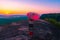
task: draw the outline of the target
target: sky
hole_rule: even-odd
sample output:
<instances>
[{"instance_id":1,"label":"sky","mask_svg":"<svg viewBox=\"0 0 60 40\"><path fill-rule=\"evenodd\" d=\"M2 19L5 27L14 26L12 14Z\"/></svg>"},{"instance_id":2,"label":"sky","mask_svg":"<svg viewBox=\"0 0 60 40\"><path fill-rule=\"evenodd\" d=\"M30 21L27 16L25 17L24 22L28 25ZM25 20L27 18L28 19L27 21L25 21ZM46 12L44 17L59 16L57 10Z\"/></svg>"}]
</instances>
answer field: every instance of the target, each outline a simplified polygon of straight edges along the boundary
<instances>
[{"instance_id":1,"label":"sky","mask_svg":"<svg viewBox=\"0 0 60 40\"><path fill-rule=\"evenodd\" d=\"M29 12L35 12L39 14L48 13L60 13L60 0L0 0L0 14L25 14Z\"/></svg>"}]
</instances>

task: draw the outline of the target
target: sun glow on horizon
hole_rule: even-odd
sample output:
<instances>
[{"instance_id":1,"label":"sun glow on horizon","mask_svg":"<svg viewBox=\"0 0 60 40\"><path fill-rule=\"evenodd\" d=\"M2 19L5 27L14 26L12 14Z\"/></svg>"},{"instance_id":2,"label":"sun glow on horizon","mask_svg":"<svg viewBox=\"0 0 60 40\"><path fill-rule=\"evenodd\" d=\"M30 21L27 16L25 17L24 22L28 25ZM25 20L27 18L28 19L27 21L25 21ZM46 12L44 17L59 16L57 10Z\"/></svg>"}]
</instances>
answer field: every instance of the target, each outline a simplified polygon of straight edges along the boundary
<instances>
[{"instance_id":1,"label":"sun glow on horizon","mask_svg":"<svg viewBox=\"0 0 60 40\"><path fill-rule=\"evenodd\" d=\"M46 5L43 5L38 3L38 4L29 3L27 1L23 2L23 1L21 1L20 0L18 1L18 0L15 0L15 1L14 0L0 0L0 4L1 6L0 6L0 14L7 14L8 15L8 14L26 14L27 12L36 12L36 13L41 13L42 14L42 13L48 13L48 12L60 12L60 9L59 9L60 7L51 7L49 5L46 4ZM33 1L34 2L34 1ZM36 2L35 3L36 3ZM46 6L47 5L47 6Z\"/></svg>"},{"instance_id":2,"label":"sun glow on horizon","mask_svg":"<svg viewBox=\"0 0 60 40\"><path fill-rule=\"evenodd\" d=\"M7 1L1 1L0 4L1 5L0 8L1 12L0 10L0 15L1 13L4 14L23 14L29 12L37 10L33 7L31 6L33 5L29 5L24 3L15 2ZM36 10L34 10L34 9L35 9Z\"/></svg>"}]
</instances>

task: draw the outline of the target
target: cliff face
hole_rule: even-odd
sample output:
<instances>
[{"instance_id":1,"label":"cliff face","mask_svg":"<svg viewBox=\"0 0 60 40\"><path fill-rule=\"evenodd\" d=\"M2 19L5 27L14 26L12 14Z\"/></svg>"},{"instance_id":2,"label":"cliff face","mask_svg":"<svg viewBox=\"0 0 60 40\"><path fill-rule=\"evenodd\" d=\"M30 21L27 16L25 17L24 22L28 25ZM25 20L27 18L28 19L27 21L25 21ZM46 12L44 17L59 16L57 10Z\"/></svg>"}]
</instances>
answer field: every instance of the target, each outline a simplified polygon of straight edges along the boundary
<instances>
[{"instance_id":1,"label":"cliff face","mask_svg":"<svg viewBox=\"0 0 60 40\"><path fill-rule=\"evenodd\" d=\"M0 25L0 32L1 30L0 35L0 40L31 40L29 39L33 40L59 40L60 38L60 32L59 34L60 30L58 32L58 29L54 28L56 27L51 24L45 21L40 19L41 20L37 20L33 22L32 20L33 26L30 25L29 27L30 22L27 17L10 17L12 18L7 18L3 19L5 18L1 19L0 20L1 20L0 23L1 24L5 23L4 24L6 25ZM30 35L33 33L33 36L31 37ZM30 31L31 34L29 34ZM32 27L34 28L29 28ZM31 38L33 37L33 39ZM2 21L2 22L1 23L1 21ZM9 23L9 24L8 25L8 23ZM32 30L32 33L31 32Z\"/></svg>"}]
</instances>

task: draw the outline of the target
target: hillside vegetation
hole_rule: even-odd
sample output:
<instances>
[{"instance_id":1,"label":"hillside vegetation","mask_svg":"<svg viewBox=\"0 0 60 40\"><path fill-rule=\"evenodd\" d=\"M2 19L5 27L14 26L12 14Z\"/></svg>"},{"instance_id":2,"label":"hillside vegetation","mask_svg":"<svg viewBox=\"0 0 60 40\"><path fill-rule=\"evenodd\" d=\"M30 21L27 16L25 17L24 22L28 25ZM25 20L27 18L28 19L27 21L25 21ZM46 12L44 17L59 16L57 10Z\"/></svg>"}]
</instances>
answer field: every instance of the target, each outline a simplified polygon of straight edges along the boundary
<instances>
[{"instance_id":1,"label":"hillside vegetation","mask_svg":"<svg viewBox=\"0 0 60 40\"><path fill-rule=\"evenodd\" d=\"M60 20L59 22L54 19L50 18L46 18L45 20L49 22L58 28L60 28Z\"/></svg>"}]
</instances>

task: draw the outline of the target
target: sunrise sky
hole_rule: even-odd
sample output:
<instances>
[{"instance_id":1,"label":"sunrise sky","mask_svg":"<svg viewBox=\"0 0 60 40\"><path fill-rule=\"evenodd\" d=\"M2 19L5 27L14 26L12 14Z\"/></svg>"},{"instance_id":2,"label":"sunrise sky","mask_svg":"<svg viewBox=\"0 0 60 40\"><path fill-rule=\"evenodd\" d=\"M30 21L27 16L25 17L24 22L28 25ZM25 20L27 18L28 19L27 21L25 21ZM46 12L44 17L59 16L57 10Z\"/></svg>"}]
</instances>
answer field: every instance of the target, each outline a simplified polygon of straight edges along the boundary
<instances>
[{"instance_id":1,"label":"sunrise sky","mask_svg":"<svg viewBox=\"0 0 60 40\"><path fill-rule=\"evenodd\" d=\"M59 13L60 11L60 0L0 0L0 14L26 14L28 12L35 12L40 14L47 13Z\"/></svg>"}]
</instances>

